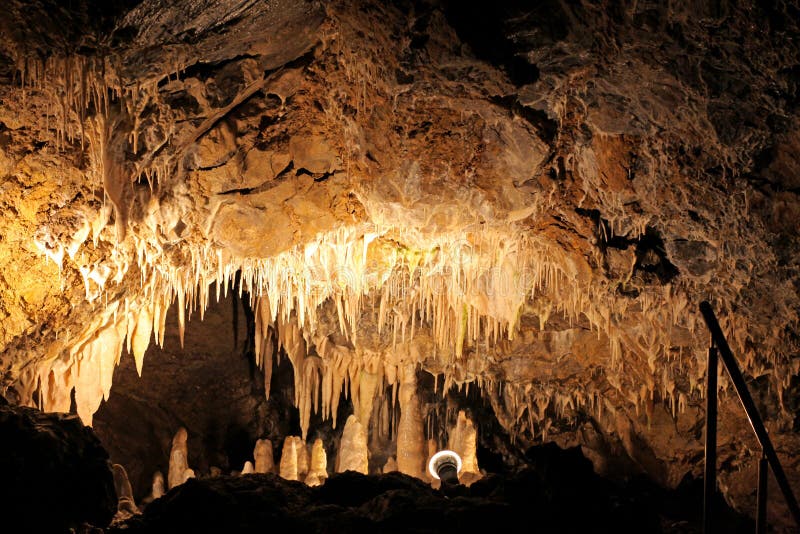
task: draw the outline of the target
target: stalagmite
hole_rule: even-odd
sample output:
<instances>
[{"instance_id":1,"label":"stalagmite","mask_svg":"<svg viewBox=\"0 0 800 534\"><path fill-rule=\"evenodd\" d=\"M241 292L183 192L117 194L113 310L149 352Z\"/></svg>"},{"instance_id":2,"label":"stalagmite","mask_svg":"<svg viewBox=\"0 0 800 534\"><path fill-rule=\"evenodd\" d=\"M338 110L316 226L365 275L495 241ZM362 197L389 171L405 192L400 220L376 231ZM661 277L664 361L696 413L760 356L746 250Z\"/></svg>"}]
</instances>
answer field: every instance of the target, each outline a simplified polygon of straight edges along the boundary
<instances>
[{"instance_id":1,"label":"stalagmite","mask_svg":"<svg viewBox=\"0 0 800 534\"><path fill-rule=\"evenodd\" d=\"M416 392L416 385L415 366L410 364L403 368L399 393L400 417L397 432L397 465L400 472L416 477L422 478L424 471L424 463L426 458L425 451L424 425L420 411L419 401Z\"/></svg>"},{"instance_id":2,"label":"stalagmite","mask_svg":"<svg viewBox=\"0 0 800 534\"><path fill-rule=\"evenodd\" d=\"M476 451L477 451L477 432L472 420L468 418L462 409L458 413L456 424L449 432L449 441L448 448L458 454L462 460L462 469L459 475L461 482L467 485L480 478L480 471L478 467Z\"/></svg>"},{"instance_id":3,"label":"stalagmite","mask_svg":"<svg viewBox=\"0 0 800 534\"><path fill-rule=\"evenodd\" d=\"M368 474L368 456L367 435L362 425L354 415L350 415L347 420L343 431L339 446L336 462L336 467L335 471L339 473L350 470L359 472L363 474Z\"/></svg>"},{"instance_id":4,"label":"stalagmite","mask_svg":"<svg viewBox=\"0 0 800 534\"><path fill-rule=\"evenodd\" d=\"M172 445L169 462L168 482L169 490L181 484L185 481L185 473L188 468L188 448L187 444L188 434L186 429L181 427L176 433L172 441Z\"/></svg>"},{"instance_id":5,"label":"stalagmite","mask_svg":"<svg viewBox=\"0 0 800 534\"><path fill-rule=\"evenodd\" d=\"M254 458L255 462L254 471L257 473L273 473L275 470L272 442L267 439L258 439L254 449Z\"/></svg>"},{"instance_id":6,"label":"stalagmite","mask_svg":"<svg viewBox=\"0 0 800 534\"><path fill-rule=\"evenodd\" d=\"M318 438L314 441L312 448L309 471L305 479L305 483L310 486L317 486L323 484L328 475L327 472L327 456L322 439Z\"/></svg>"},{"instance_id":7,"label":"stalagmite","mask_svg":"<svg viewBox=\"0 0 800 534\"><path fill-rule=\"evenodd\" d=\"M309 470L309 452L305 442L299 436L295 436L295 449L297 457L297 470L298 480L303 481L307 475Z\"/></svg>"},{"instance_id":8,"label":"stalagmite","mask_svg":"<svg viewBox=\"0 0 800 534\"><path fill-rule=\"evenodd\" d=\"M297 443L294 436L287 436L284 441L279 468L279 473L282 478L289 480L298 480Z\"/></svg>"},{"instance_id":9,"label":"stalagmite","mask_svg":"<svg viewBox=\"0 0 800 534\"><path fill-rule=\"evenodd\" d=\"M114 484L118 500L118 513L130 515L139 513L139 510L135 503L133 495L133 491L124 467L119 464L112 464L112 471Z\"/></svg>"},{"instance_id":10,"label":"stalagmite","mask_svg":"<svg viewBox=\"0 0 800 534\"><path fill-rule=\"evenodd\" d=\"M253 463L248 460L244 464L240 474L244 475L247 474L251 474L255 472Z\"/></svg>"},{"instance_id":11,"label":"stalagmite","mask_svg":"<svg viewBox=\"0 0 800 534\"><path fill-rule=\"evenodd\" d=\"M385 475L385 473L393 472L397 471L397 463L394 457L390 456L387 460L382 470L382 471Z\"/></svg>"},{"instance_id":12,"label":"stalagmite","mask_svg":"<svg viewBox=\"0 0 800 534\"><path fill-rule=\"evenodd\" d=\"M181 484L184 483L191 478L195 478L195 473L193 469L189 468L186 468L184 472L182 478Z\"/></svg>"},{"instance_id":13,"label":"stalagmite","mask_svg":"<svg viewBox=\"0 0 800 534\"><path fill-rule=\"evenodd\" d=\"M152 499L157 499L164 495L165 491L165 483L163 475L159 470L153 475L152 488Z\"/></svg>"}]
</instances>

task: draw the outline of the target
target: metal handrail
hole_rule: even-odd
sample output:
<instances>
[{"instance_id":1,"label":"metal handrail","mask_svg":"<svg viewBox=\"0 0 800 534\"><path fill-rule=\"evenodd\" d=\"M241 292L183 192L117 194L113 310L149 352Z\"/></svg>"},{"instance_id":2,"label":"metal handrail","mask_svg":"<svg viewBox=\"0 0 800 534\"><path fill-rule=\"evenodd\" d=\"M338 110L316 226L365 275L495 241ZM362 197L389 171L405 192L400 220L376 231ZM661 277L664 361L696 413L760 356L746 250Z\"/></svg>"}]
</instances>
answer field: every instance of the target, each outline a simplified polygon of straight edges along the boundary
<instances>
[{"instance_id":1,"label":"metal handrail","mask_svg":"<svg viewBox=\"0 0 800 534\"><path fill-rule=\"evenodd\" d=\"M762 457L759 463L757 533L766 532L766 516L767 462L772 470L790 511L800 528L800 509L779 460L760 415L711 306L706 300L700 304L700 310L711 334L711 344L708 355L705 469L704 520L704 534L711 534L712 510L712 502L716 489L717 374L717 353L719 353L762 449Z\"/></svg>"}]
</instances>

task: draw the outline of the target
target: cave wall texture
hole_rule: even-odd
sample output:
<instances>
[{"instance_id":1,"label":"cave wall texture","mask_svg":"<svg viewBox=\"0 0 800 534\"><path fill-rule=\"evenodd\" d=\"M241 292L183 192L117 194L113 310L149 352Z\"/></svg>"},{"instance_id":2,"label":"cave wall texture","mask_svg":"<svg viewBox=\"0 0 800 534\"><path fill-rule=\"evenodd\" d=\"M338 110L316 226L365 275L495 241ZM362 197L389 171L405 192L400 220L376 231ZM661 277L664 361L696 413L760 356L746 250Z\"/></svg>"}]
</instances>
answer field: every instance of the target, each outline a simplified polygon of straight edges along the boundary
<instances>
[{"instance_id":1,"label":"cave wall texture","mask_svg":"<svg viewBox=\"0 0 800 534\"><path fill-rule=\"evenodd\" d=\"M800 491L800 356L798 350L800 210L798 6L792 2L528 2L252 0L77 0L68 9L55 1L5 0L0 12L0 386L6 398L49 411L69 411L72 401L86 424L111 392L116 364L142 371L148 347L194 323L237 275L254 314L256 360L269 384L278 350L291 360L302 433L307 435L312 415L334 420L345 387L357 414L369 414L377 390L406 383L422 368L450 386L477 385L519 448L544 440L583 447L599 472L645 472L668 487L701 470L707 332L696 309L701 300L710 300L746 375L794 488ZM720 412L720 484L730 503L744 510L753 508L758 447L726 378ZM783 515L780 494L772 491L773 517Z\"/></svg>"}]
</instances>

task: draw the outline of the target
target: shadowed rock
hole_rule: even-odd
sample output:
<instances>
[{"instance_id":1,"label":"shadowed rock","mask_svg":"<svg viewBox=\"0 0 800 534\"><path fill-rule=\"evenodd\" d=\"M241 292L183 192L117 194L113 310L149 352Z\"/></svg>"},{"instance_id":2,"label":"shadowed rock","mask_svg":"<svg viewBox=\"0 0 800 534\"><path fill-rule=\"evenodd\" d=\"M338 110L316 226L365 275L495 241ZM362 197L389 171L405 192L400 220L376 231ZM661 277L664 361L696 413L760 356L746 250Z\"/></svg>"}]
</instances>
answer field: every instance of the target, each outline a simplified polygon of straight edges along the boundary
<instances>
[{"instance_id":1,"label":"shadowed rock","mask_svg":"<svg viewBox=\"0 0 800 534\"><path fill-rule=\"evenodd\" d=\"M102 527L109 523L117 510L117 499L109 457L92 430L84 425L77 416L53 413L44 413L32 408L10 406L0 396L0 471L3 481L0 485L0 529L9 532L65 532L70 528L76 528L83 523L89 523Z\"/></svg>"}]
</instances>

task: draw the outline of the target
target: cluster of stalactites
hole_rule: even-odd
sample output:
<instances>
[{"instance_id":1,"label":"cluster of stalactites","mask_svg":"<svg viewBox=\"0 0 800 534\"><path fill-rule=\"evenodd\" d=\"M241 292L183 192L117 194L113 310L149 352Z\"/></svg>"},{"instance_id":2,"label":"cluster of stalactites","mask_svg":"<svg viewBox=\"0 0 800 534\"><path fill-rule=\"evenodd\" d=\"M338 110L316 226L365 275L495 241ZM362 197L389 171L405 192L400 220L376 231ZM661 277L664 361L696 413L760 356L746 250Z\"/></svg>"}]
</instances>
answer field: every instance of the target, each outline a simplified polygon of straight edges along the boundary
<instances>
[{"instance_id":1,"label":"cluster of stalactites","mask_svg":"<svg viewBox=\"0 0 800 534\"><path fill-rule=\"evenodd\" d=\"M394 385L403 363L417 364L423 357L411 342L423 328L434 341L434 355L448 365L462 364L469 355L465 348L479 344L493 345L500 337L513 338L520 311L525 301L564 275L551 260L528 243L498 240L495 236L448 236L426 249L412 249L380 237L377 233L346 229L273 259L240 264L242 286L253 295L256 326L256 360L263 366L267 380L271 372L273 350L280 348L287 354L295 370L295 401L301 413L301 427L305 436L312 409L336 421L335 408L344 389L358 406L362 399L369 398L380 384ZM361 346L357 327L366 308L372 312L378 335L385 333L392 341L384 350L375 351ZM319 309L327 301L335 312L337 332L350 343L333 343L328 325L320 325ZM491 248L483 240L504 241L504 245ZM490 252L476 250L485 246Z\"/></svg>"},{"instance_id":2,"label":"cluster of stalactites","mask_svg":"<svg viewBox=\"0 0 800 534\"><path fill-rule=\"evenodd\" d=\"M545 382L518 384L499 381L487 383L482 389L483 396L491 400L493 411L501 425L507 430L514 441L523 438L529 441L547 441L555 423L577 424L581 416L588 416L609 428L616 428L627 419L640 417L648 427L653 421L654 411L659 403L665 404L675 417L687 408L688 394L676 388L666 375L661 390L648 390L645 383L629 391L610 388L599 382L579 383L570 381L564 384Z\"/></svg>"},{"instance_id":3,"label":"cluster of stalactites","mask_svg":"<svg viewBox=\"0 0 800 534\"><path fill-rule=\"evenodd\" d=\"M358 403L363 390L396 383L400 366L433 357L439 361L449 385L457 371L473 367L479 353L490 353L500 339L514 339L522 310L537 314L542 331L552 315L559 314L576 323L584 317L609 346L608 380L638 408L646 405L657 389L678 411L701 382L705 370L695 350L687 345L678 363L670 352L672 327L693 333L696 325L683 293L669 286L643 293L636 301L609 296L601 284L590 285L580 265L541 240L486 230L438 238L417 249L402 243L397 229L379 232L373 227L347 227L269 259L237 260L218 251L189 249L190 265L166 269L152 247L137 246L143 291L137 299L110 302L81 334L69 342L69 350L45 362L28 380L27 392L40 391L39 405L49 411L67 411L73 386L81 417L88 424L103 398L108 398L113 372L125 347L132 353L141 374L144 354L152 338L163 346L167 310L175 302L181 344L186 320L197 309L201 319L216 288L216 297L227 291L239 272L238 290L249 292L256 322L255 356L264 371L268 396L274 355L282 348L295 369L295 402L301 413L301 426L305 437L312 410L335 420L339 396L345 391ZM360 344L358 327L364 313L370 313L379 333L392 342L378 349ZM647 373L625 377L626 363L637 357L646 364ZM688 369L689 391L677 390L677 371ZM422 331L434 344L423 352L413 341ZM335 324L323 322L323 305L334 311ZM348 343L334 343L331 336L337 331ZM632 327L625 322L633 312L638 322ZM636 384L622 384L632 376ZM127 266L116 266L117 276ZM472 380L486 379L473 374Z\"/></svg>"},{"instance_id":4,"label":"cluster of stalactites","mask_svg":"<svg viewBox=\"0 0 800 534\"><path fill-rule=\"evenodd\" d=\"M16 68L24 98L29 93L41 93L47 106L44 111L44 128L55 132L57 149L80 140L82 148L89 141L98 142L97 136L91 131L97 120L102 120L120 112L130 119L131 124L127 125L127 141L134 154L139 153L140 117L147 106L160 100L158 96L159 83L173 74L177 77L184 67L178 64L169 64L165 71L148 79L129 83L119 75L119 63L121 59L112 55L96 55L88 56L73 54L69 55L53 55L44 59L31 56L22 56L16 59ZM147 179L152 182L161 169L154 164L150 170L142 169ZM118 104L119 111L112 111L112 104Z\"/></svg>"},{"instance_id":5,"label":"cluster of stalactites","mask_svg":"<svg viewBox=\"0 0 800 534\"><path fill-rule=\"evenodd\" d=\"M39 395L37 400L40 408L46 411L68 412L71 404L71 392L74 387L77 412L86 425L91 425L93 416L103 399L107 400L110 394L114 369L118 365L124 349L134 356L137 372L141 375L145 352L153 335L158 343L163 346L166 316L170 299L158 299L151 301L131 301L126 300L111 302L103 311L95 316L82 335L73 341L68 349L56 357L41 364L36 375L29 378L31 391L37 390Z\"/></svg>"},{"instance_id":6,"label":"cluster of stalactites","mask_svg":"<svg viewBox=\"0 0 800 534\"><path fill-rule=\"evenodd\" d=\"M48 105L45 111L45 129L56 131L57 148L62 148L68 143L72 143L79 139L84 143L87 110L92 109L107 114L110 102L117 99L124 90L122 84L116 75L111 62L106 57L73 55L66 56L51 56L44 60L32 57L22 57L18 59L16 67L24 92L42 92Z\"/></svg>"},{"instance_id":7,"label":"cluster of stalactites","mask_svg":"<svg viewBox=\"0 0 800 534\"><path fill-rule=\"evenodd\" d=\"M364 237L362 256L356 253L351 240L329 256L319 251L331 245L323 241L314 246L319 258L345 258L357 263L360 258L379 256L388 267L380 273L352 264L339 264L339 272L351 275L341 287L325 286L326 276L313 277L315 256L304 254L308 279L322 283L322 294L335 311L339 333L350 341L346 344L332 342L330 324L318 325L319 301L303 304L303 288L286 280L282 291L273 291L272 279L280 287L279 280L263 273L278 272L271 267L244 270L244 285L255 290L255 309L257 358L269 379L274 351L281 348L288 356L295 370L295 402L301 413L301 426L305 435L312 410L334 420L340 394L345 389L357 405L366 394L361 390L395 384L404 363L417 364L431 356L440 359L447 387L454 382L453 370L470 368L480 352L490 353L502 333L504 338L513 339L522 307L527 306L538 314L541 331L552 314L561 314L576 323L582 316L608 342L610 358L607 367L609 382L629 399L636 410L649 410L656 390L676 413L684 409L691 394L699 392L705 370L691 344L672 353L672 328L678 328L692 336L697 324L684 293L670 286L642 294L633 311L630 299L601 296L602 287L593 289L562 261L526 239L494 248L490 255L494 263L476 253L477 244L453 240L455 249L442 245L435 249L436 259L398 246L385 252L383 241ZM361 348L356 329L364 306L371 306L373 322L392 339L381 351ZM435 341L430 355L413 343L415 335L422 330ZM625 371L645 369L626 384ZM678 381L689 383L688 391L676 388ZM373 286L365 281L383 279L383 285ZM639 324L625 323L633 312ZM471 380L482 382L487 377L473 374ZM365 295L351 290L359 287L368 291ZM371 251L372 243L383 255Z\"/></svg>"}]
</instances>

